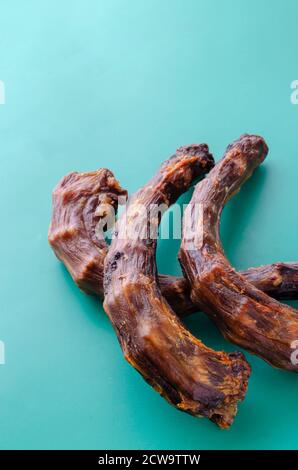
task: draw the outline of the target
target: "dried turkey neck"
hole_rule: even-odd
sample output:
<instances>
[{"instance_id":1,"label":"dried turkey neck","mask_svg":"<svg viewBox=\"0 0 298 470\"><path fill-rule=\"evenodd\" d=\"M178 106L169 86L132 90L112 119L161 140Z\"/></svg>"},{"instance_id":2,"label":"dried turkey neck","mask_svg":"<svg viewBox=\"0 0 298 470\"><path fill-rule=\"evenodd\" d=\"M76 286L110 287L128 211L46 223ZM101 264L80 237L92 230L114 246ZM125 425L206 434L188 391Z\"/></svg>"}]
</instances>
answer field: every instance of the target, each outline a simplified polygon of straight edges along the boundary
<instances>
[{"instance_id":1,"label":"dried turkey neck","mask_svg":"<svg viewBox=\"0 0 298 470\"><path fill-rule=\"evenodd\" d=\"M105 241L102 232L98 230L99 216L102 212L102 204L105 197L109 198L116 213L117 210L117 196L126 196L126 191L121 189L109 170L101 169L94 172L84 173L73 173L63 178L53 192L53 204L52 221L49 232L49 241L58 258L64 263L79 288L88 293L103 297L103 262L107 252L108 246ZM285 299L298 299L298 263L275 263L273 264L250 269L241 273L259 289L264 291L274 298ZM199 310L192 302L190 296L190 286L186 279L182 277L159 275L159 284L163 295L177 314L182 317Z\"/></svg>"},{"instance_id":2,"label":"dried turkey neck","mask_svg":"<svg viewBox=\"0 0 298 470\"><path fill-rule=\"evenodd\" d=\"M246 180L266 157L268 150L264 140L257 136L245 135L229 146L223 159L215 166L206 179L196 186L192 199L185 212L184 219L183 238L180 253L180 259L184 272L190 283L192 300L209 314L227 339L258 355L276 367L297 371L298 367L291 360L293 352L293 346L298 337L298 319L297 310L281 304L256 288L244 277L232 268L224 254L219 235L220 215L225 204L239 189Z\"/></svg>"},{"instance_id":3,"label":"dried turkey neck","mask_svg":"<svg viewBox=\"0 0 298 470\"><path fill-rule=\"evenodd\" d=\"M298 300L298 263L294 262L290 263L277 262L272 264L260 266L256 268L251 268L240 272L244 277L258 289L270 296L278 300Z\"/></svg>"},{"instance_id":4,"label":"dried turkey neck","mask_svg":"<svg viewBox=\"0 0 298 470\"><path fill-rule=\"evenodd\" d=\"M52 218L48 235L48 240L56 255L65 265L77 285L83 290L89 293L95 292L99 295L103 296L103 264L108 248L104 235L105 223L109 217L113 218L113 211L117 212L118 198L126 199L128 193L121 188L111 171L107 169L100 169L94 172L84 173L73 172L63 178L53 191L52 202Z\"/></svg>"},{"instance_id":5,"label":"dried turkey neck","mask_svg":"<svg viewBox=\"0 0 298 470\"><path fill-rule=\"evenodd\" d=\"M115 235L105 261L105 273L104 277L105 291L104 307L115 329L126 360L135 368L152 387L177 408L196 416L205 416L217 423L220 427L225 428L230 426L237 411L237 401L244 399L250 368L242 353L231 353L217 352L207 347L190 333L183 325L162 295L158 285L155 259L156 239L144 236L156 232L159 222L158 217L149 217L148 213L157 205L163 204L167 206L175 202L179 195L188 189L194 179L207 173L214 164L206 145L194 145L188 147L180 148L172 158L165 162L152 180L135 194L128 205L127 211L116 224ZM149 218L151 222L149 229Z\"/></svg>"},{"instance_id":6,"label":"dried turkey neck","mask_svg":"<svg viewBox=\"0 0 298 470\"><path fill-rule=\"evenodd\" d=\"M275 299L284 300L298 300L298 263L294 262L290 263L277 262L270 264L248 269L240 272L240 274L257 288ZM194 304L191 299L191 288L187 278L159 274L159 282L162 293L178 316L183 317L198 311L198 303Z\"/></svg>"}]
</instances>

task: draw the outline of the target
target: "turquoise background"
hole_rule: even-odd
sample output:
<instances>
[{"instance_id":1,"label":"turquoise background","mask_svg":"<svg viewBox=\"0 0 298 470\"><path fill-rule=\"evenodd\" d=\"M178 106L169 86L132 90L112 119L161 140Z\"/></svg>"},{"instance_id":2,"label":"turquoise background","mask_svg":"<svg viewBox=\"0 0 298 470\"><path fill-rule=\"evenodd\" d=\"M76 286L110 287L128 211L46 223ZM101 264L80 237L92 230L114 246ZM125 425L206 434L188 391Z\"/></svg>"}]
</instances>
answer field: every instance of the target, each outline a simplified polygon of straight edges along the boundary
<instances>
[{"instance_id":1,"label":"turquoise background","mask_svg":"<svg viewBox=\"0 0 298 470\"><path fill-rule=\"evenodd\" d=\"M246 354L253 367L247 398L241 405L233 427L228 431L221 431L208 420L198 420L177 411L160 398L123 359L114 332L98 301L79 292L66 271L54 256L47 243L47 231L51 213L51 191L61 177L72 170L85 171L104 166L110 168L130 193L146 182L161 162L180 145L206 141L218 160L228 143L244 132L259 133L265 137L270 147L269 159L225 209L222 227L223 243L231 261L238 269L279 260L297 260L297 235L298 107L290 103L290 83L298 78L297 43L298 3L294 0L281 1L265 0L137 0L25 1L7 0L0 3L0 78L6 86L6 104L0 106L1 181L0 186L1 231L0 235L1 267L0 338L6 345L6 364L0 366L0 448L39 448L252 449L297 448L298 407L297 402L298 377L294 374L275 370L256 357ZM203 315L194 315L186 324L209 345L218 349L233 350ZM161 272L180 273L176 255L179 245L177 240L162 240L158 248L158 261Z\"/></svg>"}]
</instances>

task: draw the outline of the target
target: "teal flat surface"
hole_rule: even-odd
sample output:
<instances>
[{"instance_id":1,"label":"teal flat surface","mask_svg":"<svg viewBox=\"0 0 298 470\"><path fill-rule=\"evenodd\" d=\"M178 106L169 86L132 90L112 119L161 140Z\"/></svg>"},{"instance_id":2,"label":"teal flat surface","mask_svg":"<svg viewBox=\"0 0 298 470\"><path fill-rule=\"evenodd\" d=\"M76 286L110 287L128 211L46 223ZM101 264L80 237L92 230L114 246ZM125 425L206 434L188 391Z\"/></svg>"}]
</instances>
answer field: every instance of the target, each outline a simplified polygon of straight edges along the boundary
<instances>
[{"instance_id":1,"label":"teal flat surface","mask_svg":"<svg viewBox=\"0 0 298 470\"><path fill-rule=\"evenodd\" d=\"M0 340L5 343L6 363L0 367L0 448L48 448L209 449L297 449L298 406L297 401L298 376L274 369L255 356L246 354L253 371L246 400L241 404L233 428L223 432L207 420L198 420L177 411L156 394L123 359L116 337L99 301L80 293L48 246L47 231L51 213L51 191L61 177L72 170L85 171L108 166L130 193L148 180L163 160L183 144L207 141L217 160L228 144L245 132L262 134L271 149L267 161L226 208L223 215L222 234L225 250L233 265L239 269L279 260L293 261L298 259L297 238L298 106L291 103L291 82L298 78L297 59L297 23L298 5L296 1L252 0L143 0L19 1L1 2L0 27L0 79L5 83L5 104L0 106L1 183L0 188L1 231L0 236L1 268ZM217 349L234 350L203 315L195 315L187 321L188 326L209 345ZM160 272L180 273L176 256L179 245L177 240L162 240L157 250Z\"/></svg>"}]
</instances>

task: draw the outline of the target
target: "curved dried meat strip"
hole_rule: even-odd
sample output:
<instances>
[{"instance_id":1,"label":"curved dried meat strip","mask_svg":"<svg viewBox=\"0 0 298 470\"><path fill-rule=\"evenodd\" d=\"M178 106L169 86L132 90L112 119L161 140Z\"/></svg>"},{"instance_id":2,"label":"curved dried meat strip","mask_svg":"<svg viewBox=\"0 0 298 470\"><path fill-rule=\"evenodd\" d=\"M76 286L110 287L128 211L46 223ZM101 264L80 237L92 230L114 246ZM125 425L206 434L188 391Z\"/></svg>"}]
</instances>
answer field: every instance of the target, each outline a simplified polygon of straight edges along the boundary
<instances>
[{"instance_id":1,"label":"curved dried meat strip","mask_svg":"<svg viewBox=\"0 0 298 470\"><path fill-rule=\"evenodd\" d=\"M116 213L118 196L127 197L126 191L120 188L113 175L109 170L100 169L94 172L82 173L73 173L63 178L53 192L53 203L52 220L49 231L49 241L58 258L64 263L79 288L89 294L94 294L103 299L103 264L108 248L103 235L98 229L99 216L102 212L103 201L110 201ZM278 299L298 299L298 263L275 263L273 264L249 269L240 273L259 289ZM182 277L170 276L159 274L159 284L163 295L177 314L182 317L197 311L198 307L190 299L190 286L187 280ZM106 200L105 195L111 199Z\"/></svg>"},{"instance_id":2,"label":"curved dried meat strip","mask_svg":"<svg viewBox=\"0 0 298 470\"><path fill-rule=\"evenodd\" d=\"M179 255L184 272L191 285L191 299L209 314L227 339L258 355L276 367L298 371L298 365L292 362L293 346L298 338L298 319L297 310L281 304L259 290L233 269L226 258L220 240L219 229L221 212L225 204L240 188L245 181L264 160L269 150L261 137L245 135L229 146L223 159L217 164L204 181L196 186L192 199L185 212L182 244Z\"/></svg>"},{"instance_id":3,"label":"curved dried meat strip","mask_svg":"<svg viewBox=\"0 0 298 470\"><path fill-rule=\"evenodd\" d=\"M264 292L271 297L282 300L298 300L298 263L293 262L289 263L276 262L276 263L265 265L255 268L251 268L240 272L244 277L258 289Z\"/></svg>"},{"instance_id":4,"label":"curved dried meat strip","mask_svg":"<svg viewBox=\"0 0 298 470\"><path fill-rule=\"evenodd\" d=\"M240 272L242 276L256 287L271 297L281 300L298 300L298 263L292 262L287 263L279 262L270 264L248 269ZM194 304L191 299L191 288L187 278L159 274L159 284L163 295L167 300L178 316L183 317L198 311L199 303Z\"/></svg>"},{"instance_id":5,"label":"curved dried meat strip","mask_svg":"<svg viewBox=\"0 0 298 470\"><path fill-rule=\"evenodd\" d=\"M162 295L158 285L155 258L156 238L148 235L157 232L159 217L151 217L152 206L163 204L169 207L190 185L194 179L207 173L214 164L206 145L199 145L180 148L174 156L164 163L153 179L133 196L126 211L116 224L115 235L105 261L105 294L104 307L115 329L126 360L142 375L144 379L172 404L179 409L196 416L205 416L224 428L230 426L237 411L237 402L243 399L246 391L250 368L242 353L231 353L217 352L205 346L187 331Z\"/></svg>"},{"instance_id":6,"label":"curved dried meat strip","mask_svg":"<svg viewBox=\"0 0 298 470\"><path fill-rule=\"evenodd\" d=\"M103 168L93 172L81 173L74 172L69 174L62 179L53 191L52 202L53 207L51 223L49 229L48 240L56 255L65 265L77 285L83 290L89 293L95 292L102 297L103 293L103 264L108 250L108 246L104 238L103 230L105 226L101 227L100 222L105 223L109 215L113 218L113 213L107 213L117 211L118 197L127 198L127 192L121 188L111 171Z\"/></svg>"}]
</instances>

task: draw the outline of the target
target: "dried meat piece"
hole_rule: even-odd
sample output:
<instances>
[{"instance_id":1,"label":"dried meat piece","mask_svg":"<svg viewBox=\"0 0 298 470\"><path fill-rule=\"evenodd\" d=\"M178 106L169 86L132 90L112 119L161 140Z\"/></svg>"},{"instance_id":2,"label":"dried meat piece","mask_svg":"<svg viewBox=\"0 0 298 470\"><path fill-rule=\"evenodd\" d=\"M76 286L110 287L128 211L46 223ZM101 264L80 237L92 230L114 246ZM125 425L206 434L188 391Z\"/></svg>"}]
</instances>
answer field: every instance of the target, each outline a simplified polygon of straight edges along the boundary
<instances>
[{"instance_id":1,"label":"dried meat piece","mask_svg":"<svg viewBox=\"0 0 298 470\"><path fill-rule=\"evenodd\" d=\"M242 276L256 287L271 297L281 300L298 300L298 263L294 262L290 263L277 262L270 264L248 269L240 272ZM159 274L159 282L162 293L178 316L183 317L198 311L199 306L198 301L195 305L191 299L191 288L187 278Z\"/></svg>"},{"instance_id":2,"label":"dried meat piece","mask_svg":"<svg viewBox=\"0 0 298 470\"><path fill-rule=\"evenodd\" d=\"M94 172L82 173L73 173L63 178L53 192L53 204L52 219L49 231L49 241L56 255L65 265L79 288L89 294L94 294L103 299L103 264L108 248L102 230L98 230L99 220L103 210L103 203L110 203L116 214L118 196L125 199L127 195L126 191L121 188L110 171L105 169L100 169ZM256 268L252 268L241 272L247 279L259 289L278 299L298 299L298 263L276 263ZM190 299L190 285L184 277L170 276L159 274L159 284L163 295L177 314L182 317L197 311L198 307Z\"/></svg>"},{"instance_id":3,"label":"dried meat piece","mask_svg":"<svg viewBox=\"0 0 298 470\"><path fill-rule=\"evenodd\" d=\"M89 294L94 294L102 298L103 294L103 261L108 249L104 236L99 237L96 228L98 224L100 209L102 202L101 196L108 190L101 186L102 175L110 170L100 169L94 172L84 173L73 173L63 178L53 192L53 208L52 219L49 231L49 241L58 258L63 262L80 288ZM279 262L249 269L240 273L259 289L277 299L294 300L298 298L298 263L286 263ZM170 276L159 274L159 281L162 292L177 314L183 316L197 311L197 307L193 304L190 298L190 287L188 281L182 277ZM116 211L117 193L114 193L115 198L110 201ZM126 191L122 189L118 196L126 196ZM100 253L102 261L98 262L98 253ZM89 217L84 217L84 213L89 213ZM68 191L68 198L63 196ZM109 172L112 181L113 175Z\"/></svg>"},{"instance_id":4,"label":"dried meat piece","mask_svg":"<svg viewBox=\"0 0 298 470\"><path fill-rule=\"evenodd\" d=\"M105 223L110 213L113 220L113 211L117 211L119 196L126 200L127 192L122 189L110 170L103 168L93 172L85 173L73 172L64 177L54 189L52 197L52 217L48 235L48 240L56 255L65 265L77 285L83 290L89 293L95 292L102 297L103 293L103 265L108 249L104 236Z\"/></svg>"},{"instance_id":5,"label":"dried meat piece","mask_svg":"<svg viewBox=\"0 0 298 470\"><path fill-rule=\"evenodd\" d=\"M298 338L298 311L288 306L281 304L259 290L233 269L226 258L221 244L219 232L221 212L227 201L239 190L241 186L266 157L268 150L267 145L261 137L245 135L229 146L223 159L214 167L205 180L196 186L192 199L185 212L184 219L183 238L179 256L185 274L191 286L191 299L207 312L227 339L258 355L276 367L298 371L298 365L292 361L293 347Z\"/></svg>"},{"instance_id":6,"label":"dried meat piece","mask_svg":"<svg viewBox=\"0 0 298 470\"><path fill-rule=\"evenodd\" d=\"M194 145L179 149L173 157L164 163L153 179L136 193L132 198L125 213L116 224L115 235L105 261L105 272L104 276L105 292L104 307L115 329L126 360L135 368L152 387L177 408L196 416L205 416L217 423L220 427L225 428L230 426L237 411L237 401L244 399L250 368L242 353L231 353L217 352L207 347L192 335L183 325L162 295L158 283L155 257L156 245L156 237L147 235L158 231L159 217L150 217L152 208L164 204L168 206L175 202L179 195L187 189L194 179L207 173L214 164L206 145Z\"/></svg>"},{"instance_id":7,"label":"dried meat piece","mask_svg":"<svg viewBox=\"0 0 298 470\"><path fill-rule=\"evenodd\" d=\"M277 262L272 264L262 266L255 268L251 268L240 272L244 277L258 289L260 289L271 297L282 300L298 300L298 263L287 263Z\"/></svg>"}]
</instances>

